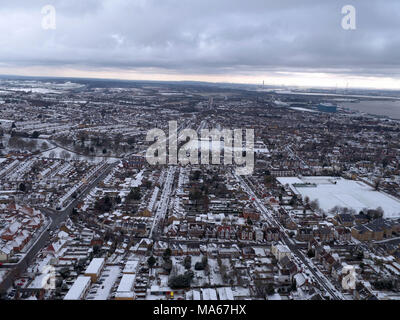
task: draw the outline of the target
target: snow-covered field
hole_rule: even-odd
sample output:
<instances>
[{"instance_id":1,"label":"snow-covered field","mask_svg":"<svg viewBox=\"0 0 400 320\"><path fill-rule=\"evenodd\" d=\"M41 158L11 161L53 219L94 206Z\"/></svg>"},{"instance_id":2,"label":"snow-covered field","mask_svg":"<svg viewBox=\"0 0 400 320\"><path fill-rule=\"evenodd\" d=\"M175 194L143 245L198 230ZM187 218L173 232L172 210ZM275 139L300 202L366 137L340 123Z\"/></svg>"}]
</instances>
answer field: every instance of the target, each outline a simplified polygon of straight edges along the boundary
<instances>
[{"instance_id":1,"label":"snow-covered field","mask_svg":"<svg viewBox=\"0 0 400 320\"><path fill-rule=\"evenodd\" d=\"M373 209L380 207L384 210L384 217L389 218L393 218L400 217L400 200L381 192L376 191L371 187L360 181L348 180L342 178L326 177L304 177L300 178L292 177L282 177L276 179L284 185L289 184L292 190L304 197L308 196L312 202L312 200L318 199L321 209L327 212L334 207L337 206L352 208L358 212L366 208ZM316 186L293 186L293 184L306 184L304 183L316 184Z\"/></svg>"},{"instance_id":2,"label":"snow-covered field","mask_svg":"<svg viewBox=\"0 0 400 320\"><path fill-rule=\"evenodd\" d=\"M98 163L106 159L107 163L111 163L115 162L119 160L118 158L106 157L98 157L92 156L94 157L80 155L59 147L55 148L51 149L42 153L41 154L42 157L48 157L56 159L60 159L63 158L63 154L69 154L68 159L86 161L94 163Z\"/></svg>"},{"instance_id":3,"label":"snow-covered field","mask_svg":"<svg viewBox=\"0 0 400 320\"><path fill-rule=\"evenodd\" d=\"M192 140L185 146L189 149L194 150L198 150L207 149L212 152L213 151L219 151L217 150L223 151L225 147L224 141L218 141L198 140ZM234 152L237 151L242 151L249 150L246 144L246 147L239 148L234 145L232 146L228 146L227 144L226 149L228 151ZM258 148L254 147L254 152L259 153L269 153L269 150L266 148Z\"/></svg>"}]
</instances>

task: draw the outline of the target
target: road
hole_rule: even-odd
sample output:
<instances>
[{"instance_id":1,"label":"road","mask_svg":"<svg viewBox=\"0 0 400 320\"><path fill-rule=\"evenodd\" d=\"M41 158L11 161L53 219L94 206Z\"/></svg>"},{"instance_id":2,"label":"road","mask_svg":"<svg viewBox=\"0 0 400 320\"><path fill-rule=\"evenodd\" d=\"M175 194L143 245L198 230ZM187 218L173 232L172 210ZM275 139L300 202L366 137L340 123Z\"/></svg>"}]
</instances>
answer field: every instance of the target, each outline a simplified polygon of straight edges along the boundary
<instances>
[{"instance_id":1,"label":"road","mask_svg":"<svg viewBox=\"0 0 400 320\"><path fill-rule=\"evenodd\" d=\"M152 227L148 236L154 240L158 240L162 232L161 227L162 229L162 224L159 223L165 218L171 198L172 189L174 180L174 176L176 171L177 166L171 166L171 165L167 167L167 172L162 191L159 201L157 203L157 208L153 220ZM186 125L190 125L191 121L186 119L177 129L177 137L180 137L181 132ZM173 137L167 137L163 142L169 141Z\"/></svg>"},{"instance_id":2,"label":"road","mask_svg":"<svg viewBox=\"0 0 400 320\"><path fill-rule=\"evenodd\" d=\"M176 168L175 166L169 166L165 180L162 192L153 221L152 227L150 233L150 238L156 239L160 236L162 224L159 223L164 219L167 212L171 195L174 179Z\"/></svg>"},{"instance_id":3,"label":"road","mask_svg":"<svg viewBox=\"0 0 400 320\"><path fill-rule=\"evenodd\" d=\"M55 210L48 208L39 208L43 211L52 218L53 222L50 227L51 231L58 229L61 224L66 221L69 216L80 201L85 198L88 193L101 181L110 173L112 169L116 166L117 162L116 163L108 164L101 174L99 175L85 187L85 189L78 195L76 199L71 202L65 209L61 210Z\"/></svg>"},{"instance_id":4,"label":"road","mask_svg":"<svg viewBox=\"0 0 400 320\"><path fill-rule=\"evenodd\" d=\"M250 197L254 199L254 203L255 205L263 215L266 220L273 226L280 228L280 236L283 243L287 245L297 259L299 259L302 263L314 277L320 286L325 289L328 294L335 300L340 300L344 299L343 295L335 289L333 284L320 272L317 271L312 267L304 256L302 252L298 249L296 245L288 236L285 229L283 227L275 218L272 214L264 205L260 200L255 193L244 180L242 177L235 174L236 178L240 183L242 187Z\"/></svg>"},{"instance_id":5,"label":"road","mask_svg":"<svg viewBox=\"0 0 400 320\"><path fill-rule=\"evenodd\" d=\"M307 163L301 158L297 155L297 153L292 150L289 144L286 148L286 149L293 157L298 159L298 161L300 161L303 165L303 169L309 169L309 167Z\"/></svg>"}]
</instances>

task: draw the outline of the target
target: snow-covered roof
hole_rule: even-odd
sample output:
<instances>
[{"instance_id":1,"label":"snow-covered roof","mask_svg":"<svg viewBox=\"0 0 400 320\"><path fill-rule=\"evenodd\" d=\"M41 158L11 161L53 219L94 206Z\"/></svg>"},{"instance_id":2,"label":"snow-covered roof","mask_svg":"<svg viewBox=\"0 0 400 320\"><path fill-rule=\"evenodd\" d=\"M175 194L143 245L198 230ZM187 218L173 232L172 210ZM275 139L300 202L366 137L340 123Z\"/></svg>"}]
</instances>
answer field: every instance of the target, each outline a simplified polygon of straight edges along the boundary
<instances>
[{"instance_id":1,"label":"snow-covered roof","mask_svg":"<svg viewBox=\"0 0 400 320\"><path fill-rule=\"evenodd\" d=\"M94 258L86 269L85 274L93 274L98 275L100 272L103 266L104 266L105 260L104 258Z\"/></svg>"},{"instance_id":2,"label":"snow-covered roof","mask_svg":"<svg viewBox=\"0 0 400 320\"><path fill-rule=\"evenodd\" d=\"M79 276L76 280L73 285L70 289L67 294L64 298L64 300L78 300L82 299L84 293L90 284L92 278L84 276Z\"/></svg>"},{"instance_id":3,"label":"snow-covered roof","mask_svg":"<svg viewBox=\"0 0 400 320\"><path fill-rule=\"evenodd\" d=\"M132 260L127 262L123 271L123 273L136 273L136 271L139 261L135 260Z\"/></svg>"},{"instance_id":4,"label":"snow-covered roof","mask_svg":"<svg viewBox=\"0 0 400 320\"><path fill-rule=\"evenodd\" d=\"M124 274L120 281L120 283L118 287L117 292L121 293L122 292L131 292L135 281L136 275L130 274Z\"/></svg>"}]
</instances>

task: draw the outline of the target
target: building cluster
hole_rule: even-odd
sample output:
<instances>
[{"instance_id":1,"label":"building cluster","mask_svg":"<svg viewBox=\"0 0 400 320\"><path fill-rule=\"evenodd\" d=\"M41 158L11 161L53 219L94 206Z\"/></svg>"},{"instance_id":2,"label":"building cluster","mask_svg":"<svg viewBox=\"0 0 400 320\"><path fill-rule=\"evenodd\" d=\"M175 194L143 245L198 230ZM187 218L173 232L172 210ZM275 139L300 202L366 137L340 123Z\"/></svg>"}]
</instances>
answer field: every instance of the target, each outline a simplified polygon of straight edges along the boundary
<instances>
[{"instance_id":1,"label":"building cluster","mask_svg":"<svg viewBox=\"0 0 400 320\"><path fill-rule=\"evenodd\" d=\"M0 262L9 262L14 261L19 262L20 254L24 253L40 234L49 222L45 215L39 211L27 206L21 206L12 202L7 204L6 203L0 204Z\"/></svg>"},{"instance_id":2,"label":"building cluster","mask_svg":"<svg viewBox=\"0 0 400 320\"><path fill-rule=\"evenodd\" d=\"M331 96L308 96L184 84L126 83L88 81L52 83L15 81L0 82L0 232L0 292L6 299L123 300L232 300L249 299L290 300L347 299L399 299L400 285L400 166L400 125L398 121L353 112L341 107ZM156 128L165 132L165 142L172 143L168 135L169 121L177 121L178 147L185 145L184 129L192 128L199 138L191 144L202 143L201 130L254 129L254 169L252 175L240 176L235 169L241 165L223 163L227 149L209 153L220 160L220 164L150 165L144 156L153 142L145 139L149 130ZM26 256L28 268L17 264ZM245 155L252 150L243 149L235 155ZM349 277L355 281L353 286L345 282Z\"/></svg>"}]
</instances>

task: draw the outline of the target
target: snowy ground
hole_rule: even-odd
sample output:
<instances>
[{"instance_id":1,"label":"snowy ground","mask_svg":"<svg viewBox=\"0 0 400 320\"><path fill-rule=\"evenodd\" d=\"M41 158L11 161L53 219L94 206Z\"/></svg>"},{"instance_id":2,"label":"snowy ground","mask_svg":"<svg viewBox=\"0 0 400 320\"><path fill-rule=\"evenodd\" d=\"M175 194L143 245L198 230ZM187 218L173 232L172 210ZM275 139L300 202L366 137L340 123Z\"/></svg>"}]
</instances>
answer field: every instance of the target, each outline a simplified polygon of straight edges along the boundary
<instances>
[{"instance_id":1,"label":"snowy ground","mask_svg":"<svg viewBox=\"0 0 400 320\"><path fill-rule=\"evenodd\" d=\"M19 138L25 142L25 143L34 142L35 146L31 149L29 150L34 151L45 151L51 148L55 147L52 143L45 139L41 139L39 138L37 139L22 137ZM9 141L11 136L9 134L5 134L1 140L0 138L0 142L2 141L4 148L0 150L2 154L7 154L11 151L20 148L14 148L9 146ZM27 150L26 148L22 148L23 150Z\"/></svg>"},{"instance_id":2,"label":"snowy ground","mask_svg":"<svg viewBox=\"0 0 400 320\"><path fill-rule=\"evenodd\" d=\"M192 256L192 269L194 273L194 278L191 286L198 287L204 286L209 284L208 276L205 275L205 271L203 270L195 270L195 264L202 261L203 256Z\"/></svg>"},{"instance_id":3,"label":"snowy ground","mask_svg":"<svg viewBox=\"0 0 400 320\"><path fill-rule=\"evenodd\" d=\"M225 141L214 141L192 140L185 146L189 149L194 150L198 150L207 149L210 151L216 151L218 150L223 151L225 147L224 142ZM246 144L246 148L244 147L237 147L237 146L233 144L233 146L226 146L226 150L231 152L248 150ZM269 153L269 150L266 148L254 148L254 152L259 153Z\"/></svg>"},{"instance_id":4,"label":"snowy ground","mask_svg":"<svg viewBox=\"0 0 400 320\"><path fill-rule=\"evenodd\" d=\"M65 152L69 154L69 159L76 160L74 159L80 160L84 160L89 162L98 163L104 160L106 160L108 163L112 163L117 161L120 159L109 157L94 157L80 155L67 150L59 147L57 147L50 150L41 153L41 157L47 157L45 158L52 156L52 158L61 159L62 157L63 152Z\"/></svg>"},{"instance_id":5,"label":"snowy ground","mask_svg":"<svg viewBox=\"0 0 400 320\"><path fill-rule=\"evenodd\" d=\"M289 109L297 110L297 111L312 112L318 112L318 111L310 109L298 107L292 107Z\"/></svg>"},{"instance_id":6,"label":"snowy ground","mask_svg":"<svg viewBox=\"0 0 400 320\"><path fill-rule=\"evenodd\" d=\"M224 283L223 281L220 273L218 264L216 259L208 259L208 261L210 272L210 283L216 285L223 285Z\"/></svg>"},{"instance_id":7,"label":"snowy ground","mask_svg":"<svg viewBox=\"0 0 400 320\"><path fill-rule=\"evenodd\" d=\"M335 206L352 208L358 212L366 208L373 209L380 207L384 210L384 217L389 218L395 218L400 217L400 200L381 192L376 191L371 187L360 181L348 180L342 178L324 177L302 177L301 179L293 177L282 177L277 180L284 185L289 184L294 192L301 194L303 198L308 196L311 200L318 199L321 209L327 212ZM292 186L297 183L315 183L317 187L309 186Z\"/></svg>"},{"instance_id":8,"label":"snowy ground","mask_svg":"<svg viewBox=\"0 0 400 320\"><path fill-rule=\"evenodd\" d=\"M100 281L102 281L101 287L97 290L98 291L90 296L93 296L93 300L107 300L110 294L113 287L117 280L119 275L120 275L121 269L119 266L107 266L104 271L102 277L101 275Z\"/></svg>"},{"instance_id":9,"label":"snowy ground","mask_svg":"<svg viewBox=\"0 0 400 320\"><path fill-rule=\"evenodd\" d=\"M10 269L0 269L0 282L3 281L3 277L6 275L9 270Z\"/></svg>"}]
</instances>

